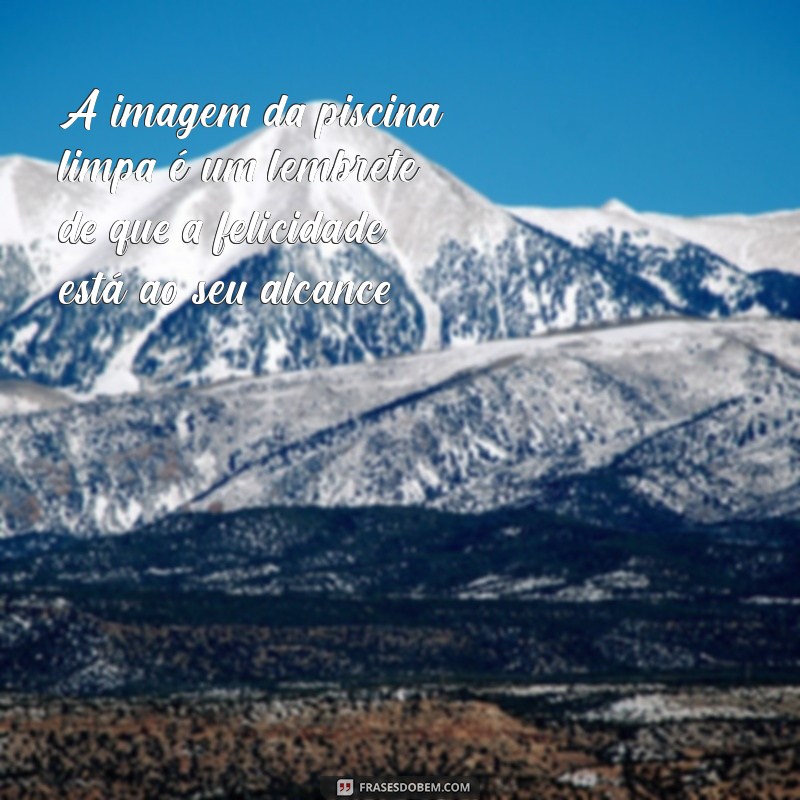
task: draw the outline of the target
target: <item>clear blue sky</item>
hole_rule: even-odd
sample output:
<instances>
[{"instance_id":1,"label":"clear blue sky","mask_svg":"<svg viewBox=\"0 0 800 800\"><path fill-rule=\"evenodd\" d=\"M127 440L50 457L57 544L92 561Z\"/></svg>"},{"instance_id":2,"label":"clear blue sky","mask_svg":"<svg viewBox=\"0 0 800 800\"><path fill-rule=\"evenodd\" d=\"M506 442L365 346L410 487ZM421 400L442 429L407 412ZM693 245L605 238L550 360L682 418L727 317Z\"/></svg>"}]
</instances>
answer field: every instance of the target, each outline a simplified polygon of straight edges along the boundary
<instances>
[{"instance_id":1,"label":"clear blue sky","mask_svg":"<svg viewBox=\"0 0 800 800\"><path fill-rule=\"evenodd\" d=\"M615 195L636 208L686 214L759 211L800 206L800 2L775 0L752 2L655 1L521 2L282 3L137 2L32 3L8 1L0 8L2 96L0 108L0 154L20 153L56 160L65 147L83 146L87 154L174 157L179 146L172 131L111 131L104 124L87 136L57 126L95 85L102 90L98 121L107 116L117 91L133 102L250 102L256 111L285 91L296 102L325 98L341 100L348 91L364 101L383 101L394 91L403 99L440 102L446 117L436 130L402 131L408 142L498 203L560 206L597 205ZM242 132L194 132L187 142L191 156L201 156Z\"/></svg>"}]
</instances>

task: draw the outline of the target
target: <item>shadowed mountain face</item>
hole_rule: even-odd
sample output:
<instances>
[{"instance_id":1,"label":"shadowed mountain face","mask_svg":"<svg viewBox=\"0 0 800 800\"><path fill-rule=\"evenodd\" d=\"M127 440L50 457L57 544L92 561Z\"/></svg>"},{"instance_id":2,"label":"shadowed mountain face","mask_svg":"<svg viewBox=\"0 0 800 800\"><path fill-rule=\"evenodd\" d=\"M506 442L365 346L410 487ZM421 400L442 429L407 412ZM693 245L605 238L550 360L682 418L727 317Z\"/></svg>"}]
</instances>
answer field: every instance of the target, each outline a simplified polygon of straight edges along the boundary
<instances>
[{"instance_id":1,"label":"shadowed mountain face","mask_svg":"<svg viewBox=\"0 0 800 800\"><path fill-rule=\"evenodd\" d=\"M468 600L524 600L560 603L639 600L670 596L674 600L731 595L739 600L788 600L799 593L792 579L800 567L800 555L793 547L800 532L800 523L789 520L706 527L667 533L656 524L645 534L591 525L525 508L478 514L461 514L404 508L380 507L365 509L254 509L228 513L178 514L126 534L85 539L68 536L29 535L0 541L0 585L6 590L70 592L77 586L170 590L181 593L221 592L233 596L272 596L329 593L342 597L406 596Z\"/></svg>"},{"instance_id":2,"label":"shadowed mountain face","mask_svg":"<svg viewBox=\"0 0 800 800\"><path fill-rule=\"evenodd\" d=\"M85 540L68 537L15 537L0 544L0 589L5 597L0 632L0 688L89 694L233 686L284 686L303 681L349 686L403 682L508 680L685 676L740 679L746 666L751 676L772 677L795 673L800 663L797 524L786 521L682 532L656 530L634 533L591 526L525 509L480 515L449 514L413 509L328 510L301 508L176 516L129 534Z\"/></svg>"}]
</instances>

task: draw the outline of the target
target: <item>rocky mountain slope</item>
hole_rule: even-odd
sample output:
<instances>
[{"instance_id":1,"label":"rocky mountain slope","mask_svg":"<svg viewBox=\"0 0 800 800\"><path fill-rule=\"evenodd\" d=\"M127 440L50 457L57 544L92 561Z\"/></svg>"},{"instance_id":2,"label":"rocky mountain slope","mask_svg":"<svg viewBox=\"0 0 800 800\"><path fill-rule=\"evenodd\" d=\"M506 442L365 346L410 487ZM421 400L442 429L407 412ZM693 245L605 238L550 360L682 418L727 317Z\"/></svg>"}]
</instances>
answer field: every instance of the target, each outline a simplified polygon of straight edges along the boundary
<instances>
[{"instance_id":1,"label":"rocky mountain slope","mask_svg":"<svg viewBox=\"0 0 800 800\"><path fill-rule=\"evenodd\" d=\"M329 786L337 775L443 775L459 782L470 776L480 783L483 800L591 800L635 800L642 797L678 797L687 800L770 797L786 800L796 797L799 718L797 689L776 688L715 690L702 687L679 691L657 686L600 686L571 687L565 703L566 686L532 686L526 694L480 696L467 692L401 692L376 696L330 692L284 700L266 694L188 695L165 698L49 700L24 697L0 709L0 792L10 800L76 800L96 796L124 796L130 800L216 796L308 800L336 795L319 792L321 775ZM613 709L667 709L663 717L619 719Z\"/></svg>"},{"instance_id":2,"label":"rocky mountain slope","mask_svg":"<svg viewBox=\"0 0 800 800\"><path fill-rule=\"evenodd\" d=\"M800 416L800 325L777 321L708 323L675 321L508 341L368 364L221 383L197 391L172 390L60 405L37 413L0 417L0 518L5 535L37 531L86 535L124 531L183 508L231 510L253 506L340 506L411 505L468 512L523 505L634 529L660 522L674 526L796 515L800 506L798 427Z\"/></svg>"}]
</instances>

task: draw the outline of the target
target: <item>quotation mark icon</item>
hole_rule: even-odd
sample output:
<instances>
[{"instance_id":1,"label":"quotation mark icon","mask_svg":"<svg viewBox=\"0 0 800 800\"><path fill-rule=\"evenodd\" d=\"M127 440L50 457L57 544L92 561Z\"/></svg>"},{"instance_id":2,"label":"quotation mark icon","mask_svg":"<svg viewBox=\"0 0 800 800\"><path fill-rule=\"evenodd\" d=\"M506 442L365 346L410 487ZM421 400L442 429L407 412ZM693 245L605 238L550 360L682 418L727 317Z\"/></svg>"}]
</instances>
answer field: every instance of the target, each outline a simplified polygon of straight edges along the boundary
<instances>
[{"instance_id":1,"label":"quotation mark icon","mask_svg":"<svg viewBox=\"0 0 800 800\"><path fill-rule=\"evenodd\" d=\"M346 779L338 779L337 784L337 796L352 796L354 792L354 783L353 779L350 778Z\"/></svg>"}]
</instances>

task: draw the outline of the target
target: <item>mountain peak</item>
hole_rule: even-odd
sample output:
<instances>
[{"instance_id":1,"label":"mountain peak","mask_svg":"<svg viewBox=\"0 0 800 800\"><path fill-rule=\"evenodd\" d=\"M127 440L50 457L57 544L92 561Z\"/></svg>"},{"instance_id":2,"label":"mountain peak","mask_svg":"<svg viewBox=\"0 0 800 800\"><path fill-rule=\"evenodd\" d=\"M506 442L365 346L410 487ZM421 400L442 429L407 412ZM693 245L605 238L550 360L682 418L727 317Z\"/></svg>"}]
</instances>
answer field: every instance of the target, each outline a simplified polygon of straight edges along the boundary
<instances>
[{"instance_id":1,"label":"mountain peak","mask_svg":"<svg viewBox=\"0 0 800 800\"><path fill-rule=\"evenodd\" d=\"M636 211L617 198L611 198L602 205L602 210L611 213L622 214L632 216L636 216Z\"/></svg>"}]
</instances>

